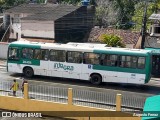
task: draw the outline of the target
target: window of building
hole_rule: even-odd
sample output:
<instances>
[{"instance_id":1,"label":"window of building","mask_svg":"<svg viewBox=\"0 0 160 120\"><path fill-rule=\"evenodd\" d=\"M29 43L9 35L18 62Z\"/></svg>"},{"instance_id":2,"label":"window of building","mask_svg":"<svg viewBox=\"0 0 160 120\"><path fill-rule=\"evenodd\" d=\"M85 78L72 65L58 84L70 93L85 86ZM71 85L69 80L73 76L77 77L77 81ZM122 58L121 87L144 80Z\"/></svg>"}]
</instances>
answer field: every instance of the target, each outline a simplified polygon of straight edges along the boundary
<instances>
[{"instance_id":1,"label":"window of building","mask_svg":"<svg viewBox=\"0 0 160 120\"><path fill-rule=\"evenodd\" d=\"M20 18L13 18L13 24L16 23L20 23Z\"/></svg>"},{"instance_id":2,"label":"window of building","mask_svg":"<svg viewBox=\"0 0 160 120\"><path fill-rule=\"evenodd\" d=\"M33 57L33 49L29 48L23 48L22 51L22 58L27 59L32 59Z\"/></svg>"},{"instance_id":3,"label":"window of building","mask_svg":"<svg viewBox=\"0 0 160 120\"><path fill-rule=\"evenodd\" d=\"M159 33L160 35L160 26L156 27L154 27L154 33Z\"/></svg>"},{"instance_id":4,"label":"window of building","mask_svg":"<svg viewBox=\"0 0 160 120\"><path fill-rule=\"evenodd\" d=\"M84 53L84 58L83 63L86 64L99 64L99 61L100 55L95 53Z\"/></svg>"},{"instance_id":5,"label":"window of building","mask_svg":"<svg viewBox=\"0 0 160 120\"><path fill-rule=\"evenodd\" d=\"M20 23L20 14L14 14L14 18L12 20L13 23Z\"/></svg>"},{"instance_id":6,"label":"window of building","mask_svg":"<svg viewBox=\"0 0 160 120\"><path fill-rule=\"evenodd\" d=\"M67 62L74 63L82 63L82 56L83 56L82 52L70 51L68 51L67 54Z\"/></svg>"},{"instance_id":7,"label":"window of building","mask_svg":"<svg viewBox=\"0 0 160 120\"><path fill-rule=\"evenodd\" d=\"M67 53L63 50L50 50L50 60L52 61L65 62L66 54Z\"/></svg>"},{"instance_id":8,"label":"window of building","mask_svg":"<svg viewBox=\"0 0 160 120\"><path fill-rule=\"evenodd\" d=\"M19 60L19 49L17 48L9 48L8 59L13 60Z\"/></svg>"},{"instance_id":9,"label":"window of building","mask_svg":"<svg viewBox=\"0 0 160 120\"><path fill-rule=\"evenodd\" d=\"M145 57L138 57L138 68L140 69L144 69L145 67Z\"/></svg>"},{"instance_id":10,"label":"window of building","mask_svg":"<svg viewBox=\"0 0 160 120\"><path fill-rule=\"evenodd\" d=\"M48 56L49 50L43 49L35 49L34 52L34 59L44 60L48 60Z\"/></svg>"}]
</instances>

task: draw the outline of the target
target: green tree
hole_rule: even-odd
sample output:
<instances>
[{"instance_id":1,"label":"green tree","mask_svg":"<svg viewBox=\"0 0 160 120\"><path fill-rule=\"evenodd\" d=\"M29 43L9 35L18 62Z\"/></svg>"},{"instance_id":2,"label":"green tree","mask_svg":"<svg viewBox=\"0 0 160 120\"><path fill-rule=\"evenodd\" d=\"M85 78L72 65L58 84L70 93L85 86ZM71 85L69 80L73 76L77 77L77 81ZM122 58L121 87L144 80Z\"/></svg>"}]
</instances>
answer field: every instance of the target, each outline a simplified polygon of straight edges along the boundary
<instances>
[{"instance_id":1,"label":"green tree","mask_svg":"<svg viewBox=\"0 0 160 120\"><path fill-rule=\"evenodd\" d=\"M27 1L28 0L0 0L0 9L2 10L3 9L7 9L13 6L15 6L23 3Z\"/></svg>"},{"instance_id":2,"label":"green tree","mask_svg":"<svg viewBox=\"0 0 160 120\"><path fill-rule=\"evenodd\" d=\"M99 39L102 41L100 42L107 44L107 46L114 47L125 47L125 45L122 41L122 38L116 35L112 34L102 34Z\"/></svg>"},{"instance_id":3,"label":"green tree","mask_svg":"<svg viewBox=\"0 0 160 120\"><path fill-rule=\"evenodd\" d=\"M3 8L2 7L5 2L4 0L0 0L0 13L1 13Z\"/></svg>"},{"instance_id":4,"label":"green tree","mask_svg":"<svg viewBox=\"0 0 160 120\"><path fill-rule=\"evenodd\" d=\"M134 30L139 31L140 31L142 27L142 24L143 20L142 22L144 13L145 2L140 2L136 4L135 7L134 15L132 17L132 21L136 23L136 27L135 25ZM158 0L154 3L155 2L148 2L147 8L147 29L150 25L150 20L148 20L148 19L151 15L152 14L156 11L156 9L160 7L160 0Z\"/></svg>"},{"instance_id":5,"label":"green tree","mask_svg":"<svg viewBox=\"0 0 160 120\"><path fill-rule=\"evenodd\" d=\"M116 11L118 12L117 17L117 24L116 24L118 29L129 29L131 27L128 23L130 22L132 17L134 14L135 8L135 4L138 2L135 0L109 0L112 1L113 6Z\"/></svg>"}]
</instances>

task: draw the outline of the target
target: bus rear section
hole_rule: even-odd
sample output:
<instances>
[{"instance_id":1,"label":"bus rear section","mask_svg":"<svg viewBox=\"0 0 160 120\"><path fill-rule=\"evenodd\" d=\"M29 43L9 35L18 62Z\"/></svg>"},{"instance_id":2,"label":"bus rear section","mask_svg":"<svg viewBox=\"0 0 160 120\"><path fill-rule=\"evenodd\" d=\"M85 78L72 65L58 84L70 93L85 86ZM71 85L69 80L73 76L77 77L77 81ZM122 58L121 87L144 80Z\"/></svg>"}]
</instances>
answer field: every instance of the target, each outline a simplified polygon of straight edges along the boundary
<instances>
[{"instance_id":1,"label":"bus rear section","mask_svg":"<svg viewBox=\"0 0 160 120\"><path fill-rule=\"evenodd\" d=\"M95 53L101 53L101 63L96 65L93 65L93 69L96 70L96 73L100 73L100 74L102 78L102 82L107 82L124 83L139 84L143 84L148 83L151 77L151 55L150 51L146 51L144 50L142 54L140 51L135 52L133 51L129 52L123 51L112 51L114 52L108 51L96 50Z\"/></svg>"}]
</instances>

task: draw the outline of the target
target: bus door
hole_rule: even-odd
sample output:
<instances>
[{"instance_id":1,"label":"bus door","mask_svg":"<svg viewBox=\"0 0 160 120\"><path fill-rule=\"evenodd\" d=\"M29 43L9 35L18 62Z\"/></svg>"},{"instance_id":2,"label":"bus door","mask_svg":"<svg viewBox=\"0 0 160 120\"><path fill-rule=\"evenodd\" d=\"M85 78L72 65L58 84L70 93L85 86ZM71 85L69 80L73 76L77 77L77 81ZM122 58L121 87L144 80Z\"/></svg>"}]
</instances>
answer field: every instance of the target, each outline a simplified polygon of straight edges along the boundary
<instances>
[{"instance_id":1,"label":"bus door","mask_svg":"<svg viewBox=\"0 0 160 120\"><path fill-rule=\"evenodd\" d=\"M45 49L35 49L34 58L34 59L39 60L40 64L41 65L36 68L35 66L35 73L38 75L42 75L47 76L48 74L48 64L49 66L48 61L49 50Z\"/></svg>"},{"instance_id":2,"label":"bus door","mask_svg":"<svg viewBox=\"0 0 160 120\"><path fill-rule=\"evenodd\" d=\"M152 58L152 75L160 75L160 55L153 55Z\"/></svg>"},{"instance_id":3,"label":"bus door","mask_svg":"<svg viewBox=\"0 0 160 120\"><path fill-rule=\"evenodd\" d=\"M85 52L83 56L83 61L82 70L81 79L85 80L89 80L91 73L97 72L98 71L94 71L93 66L95 65L99 65L99 62L100 54L89 52Z\"/></svg>"},{"instance_id":4,"label":"bus door","mask_svg":"<svg viewBox=\"0 0 160 120\"><path fill-rule=\"evenodd\" d=\"M65 52L64 50L52 50L54 49L50 50L50 55L49 53L50 59L49 63L48 66L49 64L49 69L48 76L58 77L62 77L63 69L63 64L65 61L65 55L66 57Z\"/></svg>"}]
</instances>

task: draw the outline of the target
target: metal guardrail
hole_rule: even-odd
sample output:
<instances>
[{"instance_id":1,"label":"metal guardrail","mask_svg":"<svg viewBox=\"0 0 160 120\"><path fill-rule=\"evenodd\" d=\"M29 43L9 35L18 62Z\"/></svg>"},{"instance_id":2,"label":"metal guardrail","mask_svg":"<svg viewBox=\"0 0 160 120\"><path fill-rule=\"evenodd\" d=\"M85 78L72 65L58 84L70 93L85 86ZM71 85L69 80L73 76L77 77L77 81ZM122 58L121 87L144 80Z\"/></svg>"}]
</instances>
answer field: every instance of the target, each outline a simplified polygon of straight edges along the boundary
<instances>
[{"instance_id":1,"label":"metal guardrail","mask_svg":"<svg viewBox=\"0 0 160 120\"><path fill-rule=\"evenodd\" d=\"M68 101L67 102L68 98L68 89L66 88L60 88L51 86L35 85L29 85L29 98L34 99L47 101L58 102L63 103L67 103Z\"/></svg>"},{"instance_id":2,"label":"metal guardrail","mask_svg":"<svg viewBox=\"0 0 160 120\"><path fill-rule=\"evenodd\" d=\"M102 92L92 91L77 89L73 89L73 104L75 105L88 106L93 107L106 109L110 109L115 110L116 108L116 93L106 93ZM29 83L29 89L28 87L29 93L29 98L32 99L47 101L54 102L67 103L68 101L68 89L66 88L62 88L50 86L42 85L30 85ZM142 111L145 102L145 98L143 97L141 97L137 98L136 96L132 96L122 95L122 111L131 111L129 112L136 111ZM1 80L0 85L0 95L8 95L8 93L11 93L12 95L12 91L10 89L12 82L2 82ZM23 97L21 90L18 90L17 95L19 97Z\"/></svg>"},{"instance_id":3,"label":"metal guardrail","mask_svg":"<svg viewBox=\"0 0 160 120\"><path fill-rule=\"evenodd\" d=\"M0 95L5 96L13 96L12 90L10 90L11 86L12 86L13 82L11 82L5 81L7 82L3 81L4 82L0 81ZM23 94L20 88L16 93L17 98L18 97L22 97L21 98L23 97Z\"/></svg>"},{"instance_id":4,"label":"metal guardrail","mask_svg":"<svg viewBox=\"0 0 160 120\"><path fill-rule=\"evenodd\" d=\"M99 92L91 91L76 89L74 89L73 92L73 104L87 106L95 107L100 108L111 109L115 110L116 108L116 94L108 93Z\"/></svg>"}]
</instances>

